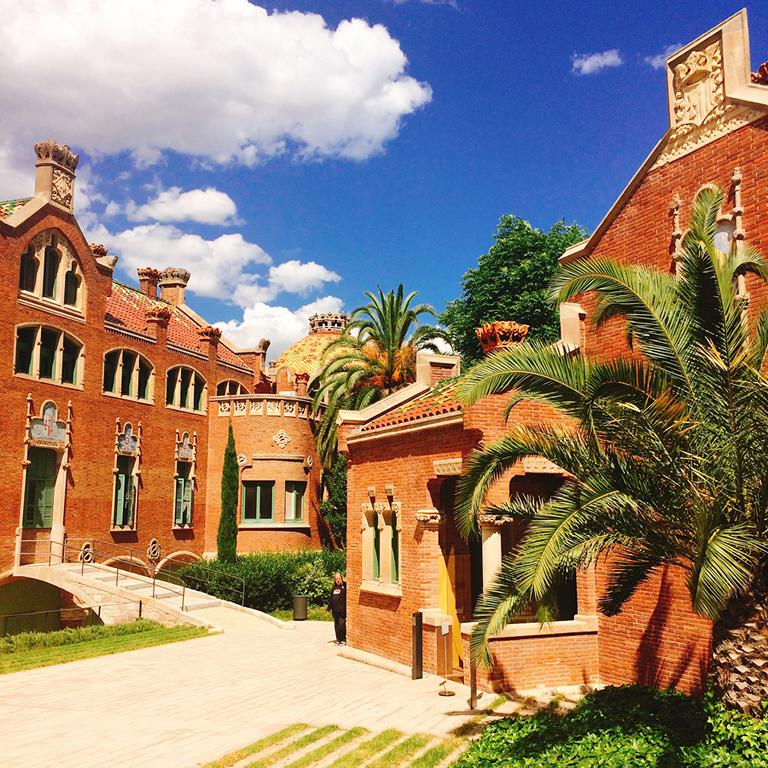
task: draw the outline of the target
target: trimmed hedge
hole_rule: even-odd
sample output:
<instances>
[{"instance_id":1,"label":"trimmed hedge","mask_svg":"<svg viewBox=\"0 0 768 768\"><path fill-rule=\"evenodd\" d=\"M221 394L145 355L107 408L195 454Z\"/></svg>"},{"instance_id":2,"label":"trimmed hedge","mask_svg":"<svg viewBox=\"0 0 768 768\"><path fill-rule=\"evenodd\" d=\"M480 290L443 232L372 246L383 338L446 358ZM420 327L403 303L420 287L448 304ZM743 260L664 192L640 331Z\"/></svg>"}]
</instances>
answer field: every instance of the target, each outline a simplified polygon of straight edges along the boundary
<instances>
[{"instance_id":1,"label":"trimmed hedge","mask_svg":"<svg viewBox=\"0 0 768 768\"><path fill-rule=\"evenodd\" d=\"M235 563L225 563L215 560L202 564L193 564L180 569L179 574L189 587L223 599L239 602L239 587L235 579L228 579L226 575L237 576L245 580L245 605L265 612L291 608L293 595L307 595L311 604L321 606L326 604L332 583L332 574L336 571L345 572L346 552L322 549L294 552L269 552L238 556Z\"/></svg>"},{"instance_id":2,"label":"trimmed hedge","mask_svg":"<svg viewBox=\"0 0 768 768\"><path fill-rule=\"evenodd\" d=\"M456 764L456 768L560 768L564 766L587 766L598 768L738 768L768 766L768 723L725 709L711 693L701 700L678 693L637 686L608 687L590 694L565 715L549 710L529 717L521 716L500 720L489 725Z\"/></svg>"},{"instance_id":3,"label":"trimmed hedge","mask_svg":"<svg viewBox=\"0 0 768 768\"><path fill-rule=\"evenodd\" d=\"M26 632L8 636L0 639L0 654L8 654L42 648L49 648L75 644L105 638L130 635L162 629L162 625L155 621L144 619L138 619L134 621L112 625L96 625L64 629L48 632Z\"/></svg>"}]
</instances>

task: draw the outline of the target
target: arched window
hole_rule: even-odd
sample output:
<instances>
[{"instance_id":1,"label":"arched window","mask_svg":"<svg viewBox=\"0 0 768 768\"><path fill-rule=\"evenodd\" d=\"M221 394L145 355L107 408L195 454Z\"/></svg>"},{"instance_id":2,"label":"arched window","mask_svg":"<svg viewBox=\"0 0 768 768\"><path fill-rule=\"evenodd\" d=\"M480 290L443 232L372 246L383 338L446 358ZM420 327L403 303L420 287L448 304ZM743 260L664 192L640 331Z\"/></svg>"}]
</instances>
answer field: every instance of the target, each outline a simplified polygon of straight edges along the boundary
<instances>
[{"instance_id":1,"label":"arched window","mask_svg":"<svg viewBox=\"0 0 768 768\"><path fill-rule=\"evenodd\" d=\"M81 385L83 378L83 346L78 340L55 328L43 326L19 326L16 333L16 345L14 363L14 374L45 380L58 384Z\"/></svg>"},{"instance_id":2,"label":"arched window","mask_svg":"<svg viewBox=\"0 0 768 768\"><path fill-rule=\"evenodd\" d=\"M34 293L36 286L38 267L38 262L31 251L28 250L22 255L21 260L19 282L19 290Z\"/></svg>"},{"instance_id":3,"label":"arched window","mask_svg":"<svg viewBox=\"0 0 768 768\"><path fill-rule=\"evenodd\" d=\"M104 359L103 382L103 393L150 402L154 399L154 370L150 362L140 354L128 349L118 349L107 352Z\"/></svg>"},{"instance_id":4,"label":"arched window","mask_svg":"<svg viewBox=\"0 0 768 768\"><path fill-rule=\"evenodd\" d=\"M51 246L46 246L44 254L44 264L42 294L44 298L56 299L57 280L60 257L56 250Z\"/></svg>"},{"instance_id":5,"label":"arched window","mask_svg":"<svg viewBox=\"0 0 768 768\"><path fill-rule=\"evenodd\" d=\"M73 264L71 268L66 272L64 282L64 305L75 307L79 306L79 296L81 279L76 273L76 266Z\"/></svg>"},{"instance_id":6,"label":"arched window","mask_svg":"<svg viewBox=\"0 0 768 768\"><path fill-rule=\"evenodd\" d=\"M726 254L730 253L734 240L735 226L731 220L721 220L718 224L714 237L714 246L720 251Z\"/></svg>"},{"instance_id":7,"label":"arched window","mask_svg":"<svg viewBox=\"0 0 768 768\"><path fill-rule=\"evenodd\" d=\"M225 380L217 384L216 392L217 396L240 395L244 395L248 394L246 387L235 380Z\"/></svg>"},{"instance_id":8,"label":"arched window","mask_svg":"<svg viewBox=\"0 0 768 768\"><path fill-rule=\"evenodd\" d=\"M196 412L205 412L206 406L206 383L202 376L193 369L183 366L178 366L168 370L166 378L166 405Z\"/></svg>"},{"instance_id":9,"label":"arched window","mask_svg":"<svg viewBox=\"0 0 768 768\"><path fill-rule=\"evenodd\" d=\"M83 305L83 278L79 263L74 250L62 233L53 228L39 233L33 237L26 250L21 256L19 271L19 290L27 302L35 297L45 300L39 304L44 309L50 302L79 311Z\"/></svg>"}]
</instances>

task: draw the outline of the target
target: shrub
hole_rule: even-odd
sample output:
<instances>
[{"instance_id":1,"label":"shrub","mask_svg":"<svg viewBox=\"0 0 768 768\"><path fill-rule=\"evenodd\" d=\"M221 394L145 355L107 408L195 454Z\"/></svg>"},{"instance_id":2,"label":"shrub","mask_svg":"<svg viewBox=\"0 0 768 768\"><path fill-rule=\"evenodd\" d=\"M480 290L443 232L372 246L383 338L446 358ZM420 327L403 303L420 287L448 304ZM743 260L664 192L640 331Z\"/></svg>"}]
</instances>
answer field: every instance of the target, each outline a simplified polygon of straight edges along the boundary
<instances>
[{"instance_id":1,"label":"shrub","mask_svg":"<svg viewBox=\"0 0 768 768\"><path fill-rule=\"evenodd\" d=\"M296 552L269 552L238 556L234 563L226 563L216 560L203 564L192 564L182 569L179 573L190 588L197 589L224 599L239 601L235 580L225 578L231 574L245 580L245 604L249 607L268 612L278 609L289 609L292 605L292 597L297 594L308 594L311 604L325 605L330 588L330 578L334 571L344 572L346 559L343 551L312 550Z\"/></svg>"},{"instance_id":2,"label":"shrub","mask_svg":"<svg viewBox=\"0 0 768 768\"><path fill-rule=\"evenodd\" d=\"M155 621L143 619L139 619L134 621L115 625L98 625L63 629L49 632L26 632L8 636L0 639L0 654L8 654L40 648L48 648L74 644L104 638L136 634L161 629L161 625Z\"/></svg>"},{"instance_id":3,"label":"shrub","mask_svg":"<svg viewBox=\"0 0 768 768\"><path fill-rule=\"evenodd\" d=\"M704 701L677 693L636 686L608 687L588 695L569 713L561 714L548 710L529 717L519 716L498 721L486 727L480 737L457 763L455 768L546 768L558 766L592 766L596 768L698 768L768 766L768 723L726 709L710 694Z\"/></svg>"}]
</instances>

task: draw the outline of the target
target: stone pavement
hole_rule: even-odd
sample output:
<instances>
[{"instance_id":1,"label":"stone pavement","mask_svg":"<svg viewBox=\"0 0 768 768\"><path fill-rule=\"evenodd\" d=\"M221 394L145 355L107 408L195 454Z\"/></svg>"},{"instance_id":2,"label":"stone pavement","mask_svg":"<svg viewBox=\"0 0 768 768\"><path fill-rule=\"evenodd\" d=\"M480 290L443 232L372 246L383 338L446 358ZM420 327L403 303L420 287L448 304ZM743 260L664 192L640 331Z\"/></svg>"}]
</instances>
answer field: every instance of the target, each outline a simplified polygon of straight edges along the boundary
<instances>
[{"instance_id":1,"label":"stone pavement","mask_svg":"<svg viewBox=\"0 0 768 768\"><path fill-rule=\"evenodd\" d=\"M450 683L458 695L448 698L437 696L439 679L431 676L419 681L337 656L331 622L300 623L294 632L283 630L248 614L221 607L198 612L199 616L224 629L224 633L194 640L0 676L0 768L79 768L83 766L193 768L293 723L336 724L344 728L362 726L374 732L393 727L404 731L444 735L473 716L467 706L468 688Z\"/></svg>"}]
</instances>

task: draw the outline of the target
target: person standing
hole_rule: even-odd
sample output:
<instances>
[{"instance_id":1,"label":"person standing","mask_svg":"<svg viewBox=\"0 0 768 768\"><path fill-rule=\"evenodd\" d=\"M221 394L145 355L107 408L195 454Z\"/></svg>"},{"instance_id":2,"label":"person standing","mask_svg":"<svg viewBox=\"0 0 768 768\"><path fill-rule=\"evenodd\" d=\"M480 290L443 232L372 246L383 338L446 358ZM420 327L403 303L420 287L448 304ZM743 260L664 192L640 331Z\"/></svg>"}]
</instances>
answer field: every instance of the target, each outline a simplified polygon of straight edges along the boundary
<instances>
[{"instance_id":1,"label":"person standing","mask_svg":"<svg viewBox=\"0 0 768 768\"><path fill-rule=\"evenodd\" d=\"M328 603L328 609L333 615L336 640L336 644L346 645L346 584L340 572L336 572L333 577L334 581Z\"/></svg>"}]
</instances>

